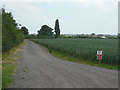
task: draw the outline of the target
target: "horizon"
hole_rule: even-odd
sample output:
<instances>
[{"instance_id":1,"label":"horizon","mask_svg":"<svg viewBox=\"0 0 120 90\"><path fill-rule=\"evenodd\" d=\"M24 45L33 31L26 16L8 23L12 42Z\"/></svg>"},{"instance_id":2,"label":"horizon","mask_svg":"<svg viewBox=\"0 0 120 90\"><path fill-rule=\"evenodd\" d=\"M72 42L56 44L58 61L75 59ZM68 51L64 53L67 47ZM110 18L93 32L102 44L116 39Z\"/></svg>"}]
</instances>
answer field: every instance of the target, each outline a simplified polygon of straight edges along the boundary
<instances>
[{"instance_id":1,"label":"horizon","mask_svg":"<svg viewBox=\"0 0 120 90\"><path fill-rule=\"evenodd\" d=\"M64 33L66 34L63 33L59 35L83 35L81 34L87 35L91 35L93 33ZM116 34L104 34L106 33L102 34L103 35L110 35L114 36L115 35L116 36L120 33ZM96 32L95 35L100 35L102 33L97 34ZM36 34L37 36L37 33L28 33L31 34Z\"/></svg>"},{"instance_id":2,"label":"horizon","mask_svg":"<svg viewBox=\"0 0 120 90\"><path fill-rule=\"evenodd\" d=\"M12 12L12 14L17 23L19 23L28 28L30 34L34 34L33 33L37 34L37 31L40 30L41 26L46 24L47 25L54 29L55 20L58 19L59 19L61 34L83 34L81 33L88 34L94 33L97 34L104 34L117 35L118 33L118 23L117 25L118 19L118 13L117 8L118 10L117 3L116 4L115 0L110 0L114 2L105 2L102 0L100 1L102 2L91 2L93 3L87 2L38 2L40 3L33 2L35 3L27 2L4 2L5 8L7 12Z\"/></svg>"}]
</instances>

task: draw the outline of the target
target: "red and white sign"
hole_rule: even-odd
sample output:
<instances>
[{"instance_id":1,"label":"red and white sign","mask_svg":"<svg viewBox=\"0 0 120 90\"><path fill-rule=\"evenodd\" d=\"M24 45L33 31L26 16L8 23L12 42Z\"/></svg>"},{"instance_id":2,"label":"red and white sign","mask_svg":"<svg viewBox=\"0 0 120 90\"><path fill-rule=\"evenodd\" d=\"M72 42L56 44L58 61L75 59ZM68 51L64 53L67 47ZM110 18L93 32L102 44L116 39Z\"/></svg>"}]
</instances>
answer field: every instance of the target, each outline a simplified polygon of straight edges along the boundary
<instances>
[{"instance_id":1,"label":"red and white sign","mask_svg":"<svg viewBox=\"0 0 120 90\"><path fill-rule=\"evenodd\" d=\"M102 60L102 51L97 51L97 59Z\"/></svg>"}]
</instances>

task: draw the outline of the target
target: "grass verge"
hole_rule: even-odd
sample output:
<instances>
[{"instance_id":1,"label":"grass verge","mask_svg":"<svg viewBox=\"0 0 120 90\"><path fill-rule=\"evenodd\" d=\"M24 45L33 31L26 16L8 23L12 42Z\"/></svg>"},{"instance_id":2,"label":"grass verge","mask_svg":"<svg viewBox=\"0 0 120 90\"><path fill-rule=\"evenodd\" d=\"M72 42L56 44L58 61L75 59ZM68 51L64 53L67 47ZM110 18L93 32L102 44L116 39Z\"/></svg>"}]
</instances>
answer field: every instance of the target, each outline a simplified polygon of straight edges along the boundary
<instances>
[{"instance_id":1,"label":"grass verge","mask_svg":"<svg viewBox=\"0 0 120 90\"><path fill-rule=\"evenodd\" d=\"M42 45L38 42L34 41L36 40L30 40L38 44L47 49L49 53L53 54L54 56L63 60L69 61L82 64L87 64L91 66L94 66L104 68L116 70L118 70L118 65L115 66L107 64L103 64L101 60L101 64L98 64L98 60L97 60L94 62L89 60L83 59L79 57L74 57L70 55L67 53L58 52L58 51L48 48Z\"/></svg>"},{"instance_id":2,"label":"grass verge","mask_svg":"<svg viewBox=\"0 0 120 90\"><path fill-rule=\"evenodd\" d=\"M15 60L18 58L18 54L21 50L21 47L25 44L25 40L24 42L14 47L14 48L7 52L2 53L2 88L7 88L10 84L11 83L13 82L12 76L14 72L15 69L15 65L17 61Z\"/></svg>"},{"instance_id":3,"label":"grass verge","mask_svg":"<svg viewBox=\"0 0 120 90\"><path fill-rule=\"evenodd\" d=\"M2 54L0 49L0 90L2 89Z\"/></svg>"},{"instance_id":4,"label":"grass verge","mask_svg":"<svg viewBox=\"0 0 120 90\"><path fill-rule=\"evenodd\" d=\"M83 64L87 64L91 66L95 66L104 68L111 69L118 70L118 66L116 66L118 65L114 66L107 64L102 64L102 60L100 65L99 63L98 65L98 63L97 59L96 62L95 62L88 60L83 60L78 57L74 57L66 53L62 53L55 50L49 49L47 50L56 57L60 58L60 59L73 62Z\"/></svg>"}]
</instances>

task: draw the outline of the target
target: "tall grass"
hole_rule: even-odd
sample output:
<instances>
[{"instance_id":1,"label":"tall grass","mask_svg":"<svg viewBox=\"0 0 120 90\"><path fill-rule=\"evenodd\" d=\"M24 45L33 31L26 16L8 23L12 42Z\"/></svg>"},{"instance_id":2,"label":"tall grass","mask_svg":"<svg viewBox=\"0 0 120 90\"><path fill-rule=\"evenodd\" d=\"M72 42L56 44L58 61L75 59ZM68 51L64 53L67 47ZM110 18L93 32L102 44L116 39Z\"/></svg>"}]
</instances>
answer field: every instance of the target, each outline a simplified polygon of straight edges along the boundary
<instances>
[{"instance_id":1,"label":"tall grass","mask_svg":"<svg viewBox=\"0 0 120 90\"><path fill-rule=\"evenodd\" d=\"M75 57L79 57L84 59L85 60L90 60L95 61L96 59L96 54L98 50L104 51L103 52L103 56L102 63L106 64L117 65L118 65L118 40L116 39L36 39L36 41L45 46L48 48L49 48L59 51L63 53L67 53Z\"/></svg>"}]
</instances>

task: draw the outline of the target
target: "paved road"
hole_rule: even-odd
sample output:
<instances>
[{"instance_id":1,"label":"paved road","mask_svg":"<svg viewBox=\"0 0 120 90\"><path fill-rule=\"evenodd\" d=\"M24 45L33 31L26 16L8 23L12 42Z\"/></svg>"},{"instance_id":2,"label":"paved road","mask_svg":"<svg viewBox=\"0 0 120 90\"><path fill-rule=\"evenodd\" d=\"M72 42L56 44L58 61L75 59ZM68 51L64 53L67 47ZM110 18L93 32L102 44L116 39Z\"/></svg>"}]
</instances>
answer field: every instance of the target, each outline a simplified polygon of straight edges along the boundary
<instances>
[{"instance_id":1,"label":"paved road","mask_svg":"<svg viewBox=\"0 0 120 90\"><path fill-rule=\"evenodd\" d=\"M14 77L14 83L9 87L18 88L117 88L118 86L118 72L113 70L103 69L104 68L95 67L87 65L74 63L66 61L61 60L57 58L52 55L45 49L36 44L31 41L26 40L26 44L23 48L23 50L20 55L19 63L18 63L16 71Z\"/></svg>"}]
</instances>

